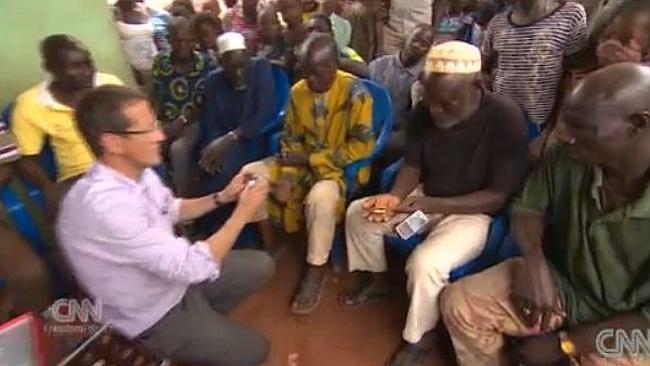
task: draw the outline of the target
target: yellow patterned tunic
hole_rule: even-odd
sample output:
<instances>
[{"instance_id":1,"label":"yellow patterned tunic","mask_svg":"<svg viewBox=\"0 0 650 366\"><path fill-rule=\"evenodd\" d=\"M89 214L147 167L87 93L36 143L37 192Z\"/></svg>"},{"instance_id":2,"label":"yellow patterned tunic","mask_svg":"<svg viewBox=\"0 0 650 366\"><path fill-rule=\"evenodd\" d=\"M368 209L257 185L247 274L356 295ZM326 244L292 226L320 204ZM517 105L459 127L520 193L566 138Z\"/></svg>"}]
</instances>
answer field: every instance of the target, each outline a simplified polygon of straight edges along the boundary
<instances>
[{"instance_id":1,"label":"yellow patterned tunic","mask_svg":"<svg viewBox=\"0 0 650 366\"><path fill-rule=\"evenodd\" d=\"M301 80L292 87L281 143L282 152L295 152L304 153L309 156L309 167L298 167L280 166L276 160L269 161L271 180L275 182L281 179L287 179L291 182L293 199L284 205L272 199L269 206L269 212L273 222L284 227L287 232L297 232L303 225L303 200L313 185L319 180L334 180L339 184L341 191L337 221L343 217L346 189L343 168L350 163L370 155L374 147L375 140L372 130L372 97L359 78L338 70L332 87L328 92L321 94L312 93L305 80ZM370 171L362 168L357 178L361 184L367 183Z\"/></svg>"}]
</instances>

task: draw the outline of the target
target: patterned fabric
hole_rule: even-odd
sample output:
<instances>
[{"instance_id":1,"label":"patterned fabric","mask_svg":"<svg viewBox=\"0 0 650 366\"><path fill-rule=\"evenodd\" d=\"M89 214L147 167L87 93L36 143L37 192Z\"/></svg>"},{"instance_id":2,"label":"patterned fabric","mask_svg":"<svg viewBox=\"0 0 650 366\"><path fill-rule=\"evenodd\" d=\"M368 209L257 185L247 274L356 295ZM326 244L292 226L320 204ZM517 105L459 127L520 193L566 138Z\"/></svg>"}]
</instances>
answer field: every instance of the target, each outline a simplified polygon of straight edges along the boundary
<instances>
[{"instance_id":1,"label":"patterned fabric","mask_svg":"<svg viewBox=\"0 0 650 366\"><path fill-rule=\"evenodd\" d=\"M504 12L495 16L488 26L483 44L482 51L487 64L493 64L495 71L493 89L496 93L510 97L518 104L536 121L543 124L547 122L553 110L564 69L563 61L565 57L577 53L585 46L587 38L586 12L580 4L567 2L545 17L527 25L514 24L511 19L512 11Z\"/></svg>"},{"instance_id":2,"label":"patterned fabric","mask_svg":"<svg viewBox=\"0 0 650 366\"><path fill-rule=\"evenodd\" d=\"M276 160L269 161L271 181L287 179L292 183L293 200L284 205L271 200L269 212L271 218L277 225L282 225L287 232L297 232L303 225L303 201L312 186L317 182L323 180L334 180L340 185L341 197L345 197L346 186L343 175L344 167L350 163L370 155L374 147L375 138L372 131L372 97L359 79L347 73L338 70L334 84L326 94L315 94L309 88L305 80L299 81L292 89L291 96L282 138L282 151L309 154L309 168L280 166ZM366 169L359 172L358 179L360 183L367 183L370 171ZM341 220L344 210L344 198L339 201L337 220Z\"/></svg>"},{"instance_id":3,"label":"patterned fabric","mask_svg":"<svg viewBox=\"0 0 650 366\"><path fill-rule=\"evenodd\" d=\"M243 10L241 4L237 4L232 8L227 11L224 17L224 30L227 32L236 32L241 34L245 37L248 50L254 54L257 52L259 41L259 29L257 23L249 23L243 14Z\"/></svg>"},{"instance_id":4,"label":"patterned fabric","mask_svg":"<svg viewBox=\"0 0 650 366\"><path fill-rule=\"evenodd\" d=\"M19 159L20 155L17 148L14 137L4 121L0 120L0 164L10 163Z\"/></svg>"},{"instance_id":5,"label":"patterned fabric","mask_svg":"<svg viewBox=\"0 0 650 366\"><path fill-rule=\"evenodd\" d=\"M154 62L153 71L153 78L151 94L152 98L158 103L158 117L164 121L171 122L183 114L187 115L190 109L199 109L203 103L205 88L205 80L209 73L214 69L214 65L209 57L204 54L194 51L194 58L195 61L192 70L186 73L179 73L174 67L171 57L171 51L164 51L158 54Z\"/></svg>"},{"instance_id":6,"label":"patterned fabric","mask_svg":"<svg viewBox=\"0 0 650 366\"><path fill-rule=\"evenodd\" d=\"M505 349L505 335L512 337L528 337L542 334L541 323L530 328L520 320L510 298L514 278L522 273L524 269L523 259L515 257L476 275L467 277L448 286L443 293L440 305L443 319L451 337L456 352L458 364L462 366L487 365L510 365ZM571 366L649 366L649 359L615 358L605 358L596 354L578 356L570 362ZM552 329L559 329L565 322L565 313L562 307L562 302L558 299L556 311L552 313L549 322Z\"/></svg>"}]
</instances>

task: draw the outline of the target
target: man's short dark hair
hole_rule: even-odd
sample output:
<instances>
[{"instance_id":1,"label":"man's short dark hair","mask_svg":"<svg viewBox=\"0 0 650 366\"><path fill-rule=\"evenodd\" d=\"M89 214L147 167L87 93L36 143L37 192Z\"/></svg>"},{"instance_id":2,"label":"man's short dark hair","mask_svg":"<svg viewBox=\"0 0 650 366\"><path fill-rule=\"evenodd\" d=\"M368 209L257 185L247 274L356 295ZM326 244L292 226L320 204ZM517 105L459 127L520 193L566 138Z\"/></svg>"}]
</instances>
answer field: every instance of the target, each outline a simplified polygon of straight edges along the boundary
<instances>
[{"instance_id":1,"label":"man's short dark hair","mask_svg":"<svg viewBox=\"0 0 650 366\"><path fill-rule=\"evenodd\" d=\"M66 51L75 50L86 50L86 48L78 39L66 34L55 34L47 37L40 42L40 51L42 59L48 69L56 64L60 60L60 56Z\"/></svg>"},{"instance_id":2,"label":"man's short dark hair","mask_svg":"<svg viewBox=\"0 0 650 366\"><path fill-rule=\"evenodd\" d=\"M147 96L138 90L116 85L103 85L87 93L82 99L75 113L78 127L80 131L93 153L98 157L102 156L103 150L100 142L101 134L109 132L123 132L127 131L131 123L128 117L125 115L124 110L127 106L139 101L148 101Z\"/></svg>"},{"instance_id":3,"label":"man's short dark hair","mask_svg":"<svg viewBox=\"0 0 650 366\"><path fill-rule=\"evenodd\" d=\"M196 15L192 20L192 28L195 33L198 34L200 29L203 24L208 24L215 28L219 28L219 25L211 12L203 12Z\"/></svg>"},{"instance_id":4,"label":"man's short dark hair","mask_svg":"<svg viewBox=\"0 0 650 366\"><path fill-rule=\"evenodd\" d=\"M308 35L298 49L298 56L300 60L307 61L315 51L322 48L327 50L326 51L333 60L338 60L338 49L336 43L334 39L330 34L322 33L313 33Z\"/></svg>"},{"instance_id":5,"label":"man's short dark hair","mask_svg":"<svg viewBox=\"0 0 650 366\"><path fill-rule=\"evenodd\" d=\"M318 13L311 15L309 19L312 20L319 21L317 22L322 22L327 25L327 27L330 33L333 33L333 26L329 16L323 13Z\"/></svg>"}]
</instances>

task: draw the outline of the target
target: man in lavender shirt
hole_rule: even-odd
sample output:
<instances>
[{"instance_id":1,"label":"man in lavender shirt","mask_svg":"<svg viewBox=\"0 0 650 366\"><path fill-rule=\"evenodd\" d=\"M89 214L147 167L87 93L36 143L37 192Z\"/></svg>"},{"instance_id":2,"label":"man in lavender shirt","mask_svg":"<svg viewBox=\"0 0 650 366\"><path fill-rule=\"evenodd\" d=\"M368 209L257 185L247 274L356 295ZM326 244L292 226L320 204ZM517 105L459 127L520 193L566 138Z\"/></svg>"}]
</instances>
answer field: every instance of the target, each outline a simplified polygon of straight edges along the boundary
<instances>
[{"instance_id":1,"label":"man in lavender shirt","mask_svg":"<svg viewBox=\"0 0 650 366\"><path fill-rule=\"evenodd\" d=\"M262 179L250 181L250 177L238 176L221 192L194 199L177 199L162 183L151 167L160 163L160 147L164 137L148 100L141 92L118 86L105 86L92 91L82 100L76 113L79 129L98 159L94 166L75 184L64 199L57 225L57 233L65 254L81 287L101 304L103 320L127 337L136 339L152 349L157 355L181 362L215 365L259 365L265 361L270 346L263 336L228 319L224 314L262 285L274 272L274 263L270 256L260 251L231 251L232 246L243 227L264 204L270 185ZM239 201L230 219L216 232L205 240L192 244L186 238L174 236L173 224L199 217L221 205L235 201Z\"/></svg>"}]
</instances>

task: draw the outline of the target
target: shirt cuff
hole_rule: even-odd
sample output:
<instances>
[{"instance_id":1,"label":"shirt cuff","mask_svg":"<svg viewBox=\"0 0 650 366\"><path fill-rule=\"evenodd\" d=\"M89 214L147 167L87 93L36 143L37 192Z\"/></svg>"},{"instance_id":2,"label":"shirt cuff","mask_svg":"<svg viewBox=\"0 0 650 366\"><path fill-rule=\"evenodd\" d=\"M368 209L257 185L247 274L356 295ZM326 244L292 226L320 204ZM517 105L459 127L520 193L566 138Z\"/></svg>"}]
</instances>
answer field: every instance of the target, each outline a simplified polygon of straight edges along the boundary
<instances>
[{"instance_id":1,"label":"shirt cuff","mask_svg":"<svg viewBox=\"0 0 650 366\"><path fill-rule=\"evenodd\" d=\"M168 214L171 221L171 222L175 224L178 223L180 214L180 208L182 200L181 198L175 198L171 203L169 206L168 210Z\"/></svg>"},{"instance_id":2,"label":"shirt cuff","mask_svg":"<svg viewBox=\"0 0 650 366\"><path fill-rule=\"evenodd\" d=\"M220 264L214 257L212 253L209 248L208 243L203 241L199 241L194 244L197 248L198 252L203 254L214 264L214 268L211 274L209 274L206 280L209 281L213 281L217 280L220 276Z\"/></svg>"}]
</instances>

